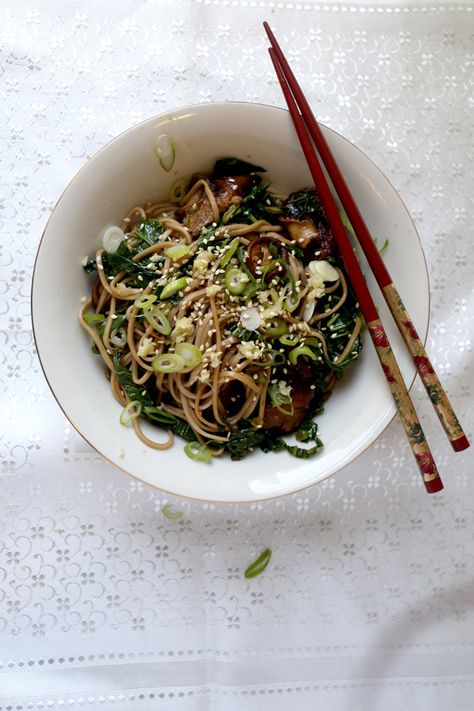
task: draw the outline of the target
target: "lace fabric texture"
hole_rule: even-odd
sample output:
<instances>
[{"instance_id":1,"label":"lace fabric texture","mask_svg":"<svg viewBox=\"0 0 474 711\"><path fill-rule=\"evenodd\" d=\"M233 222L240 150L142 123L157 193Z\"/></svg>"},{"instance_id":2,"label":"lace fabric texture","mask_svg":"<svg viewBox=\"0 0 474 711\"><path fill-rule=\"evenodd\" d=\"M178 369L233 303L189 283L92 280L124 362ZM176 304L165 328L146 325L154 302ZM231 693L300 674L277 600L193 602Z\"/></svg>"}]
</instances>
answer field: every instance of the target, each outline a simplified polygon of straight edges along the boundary
<instances>
[{"instance_id":1,"label":"lace fabric texture","mask_svg":"<svg viewBox=\"0 0 474 711\"><path fill-rule=\"evenodd\" d=\"M0 312L0 710L53 708L212 709L365 709L472 709L474 676L473 560L474 492L472 453L453 454L418 381L411 392L447 488L440 496L426 496L399 422L395 420L377 442L349 467L317 487L263 504L241 505L201 504L167 496L130 479L100 458L68 425L47 387L34 350L29 313L30 280L36 250L48 214L70 178L99 147L131 124L175 106L203 101L236 99L284 105L268 59L261 23L266 18L275 30L320 119L353 141L385 172L402 196L419 230L430 272L432 305L428 349L468 435L473 439L473 214L474 5L467 3L329 3L234 0L185 0L135 3L121 0L115 3L4 3L0 12L1 87ZM273 550L272 561L262 576L246 581L242 571L267 546ZM183 514L177 521L162 516L166 503Z\"/></svg>"}]
</instances>

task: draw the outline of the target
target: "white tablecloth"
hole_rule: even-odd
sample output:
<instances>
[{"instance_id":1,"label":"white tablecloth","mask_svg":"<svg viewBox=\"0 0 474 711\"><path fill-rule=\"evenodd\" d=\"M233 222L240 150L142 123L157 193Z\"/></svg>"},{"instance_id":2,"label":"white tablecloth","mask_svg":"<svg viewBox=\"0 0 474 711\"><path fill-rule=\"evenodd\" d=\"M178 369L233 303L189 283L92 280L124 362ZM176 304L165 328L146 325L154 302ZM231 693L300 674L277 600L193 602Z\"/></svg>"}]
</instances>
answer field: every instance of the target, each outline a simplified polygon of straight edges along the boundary
<instances>
[{"instance_id":1,"label":"white tablecloth","mask_svg":"<svg viewBox=\"0 0 474 711\"><path fill-rule=\"evenodd\" d=\"M473 438L473 219L474 5L464 2L379 4L273 0L47 1L29 3L5 0L0 11L0 135L2 180L0 211L0 710L79 708L187 710L289 710L357 711L415 709L471 711L474 706L474 475L471 452L453 454L419 384L412 393L447 487L441 495L426 496L398 421L351 466L318 487L271 502L252 505L208 505L171 498L128 478L94 453L68 425L46 386L34 349L29 312L30 276L40 235L53 204L73 174L99 146L130 125L166 109L193 102L234 99L284 104L268 60L261 21L270 20L320 119L358 144L382 169L400 192L419 228L431 276L432 314L428 348L468 434ZM242 571L267 545L274 553L263 575L246 581ZM167 502L184 515L170 522L160 511Z\"/></svg>"}]
</instances>

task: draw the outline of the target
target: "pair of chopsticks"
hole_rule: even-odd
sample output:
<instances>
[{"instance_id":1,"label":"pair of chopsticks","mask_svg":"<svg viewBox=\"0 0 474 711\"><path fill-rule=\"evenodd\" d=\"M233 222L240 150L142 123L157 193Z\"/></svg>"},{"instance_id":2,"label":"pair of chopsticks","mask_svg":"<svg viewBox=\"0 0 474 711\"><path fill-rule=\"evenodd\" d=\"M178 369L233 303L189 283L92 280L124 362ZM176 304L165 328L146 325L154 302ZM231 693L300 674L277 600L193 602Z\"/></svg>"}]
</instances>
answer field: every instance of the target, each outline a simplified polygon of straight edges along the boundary
<instances>
[{"instance_id":1,"label":"pair of chopsticks","mask_svg":"<svg viewBox=\"0 0 474 711\"><path fill-rule=\"evenodd\" d=\"M417 370L444 429L455 451L461 451L469 447L469 443L453 410L387 269L307 101L284 55L267 22L263 22L271 46L269 52L306 159L332 229L341 256L348 273L375 348L427 491L433 493L440 491L443 485L438 471L385 331L353 250L321 165L321 159L330 178L397 325L412 356Z\"/></svg>"}]
</instances>

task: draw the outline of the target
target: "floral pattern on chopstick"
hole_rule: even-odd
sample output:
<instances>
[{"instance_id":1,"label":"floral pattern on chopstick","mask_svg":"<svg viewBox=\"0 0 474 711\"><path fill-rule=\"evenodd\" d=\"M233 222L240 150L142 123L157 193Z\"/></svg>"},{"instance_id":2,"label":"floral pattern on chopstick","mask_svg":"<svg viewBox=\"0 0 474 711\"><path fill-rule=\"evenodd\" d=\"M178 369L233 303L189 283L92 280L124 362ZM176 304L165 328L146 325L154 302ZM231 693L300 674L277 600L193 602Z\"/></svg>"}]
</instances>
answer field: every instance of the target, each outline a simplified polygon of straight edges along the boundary
<instances>
[{"instance_id":1,"label":"floral pattern on chopstick","mask_svg":"<svg viewBox=\"0 0 474 711\"><path fill-rule=\"evenodd\" d=\"M431 454L427 452L421 453L414 453L419 467L423 474L432 475L433 480L438 475L435 462Z\"/></svg>"},{"instance_id":2,"label":"floral pattern on chopstick","mask_svg":"<svg viewBox=\"0 0 474 711\"><path fill-rule=\"evenodd\" d=\"M424 434L401 374L383 327L379 319L368 323L368 329L377 352L386 379L391 389L401 420L406 432L425 485L437 479L439 475Z\"/></svg>"},{"instance_id":3,"label":"floral pattern on chopstick","mask_svg":"<svg viewBox=\"0 0 474 711\"><path fill-rule=\"evenodd\" d=\"M398 324L403 337L407 344L428 395L451 442L464 436L462 428L452 408L445 392L426 353L422 342L394 285L389 283L383 290L390 310Z\"/></svg>"}]
</instances>

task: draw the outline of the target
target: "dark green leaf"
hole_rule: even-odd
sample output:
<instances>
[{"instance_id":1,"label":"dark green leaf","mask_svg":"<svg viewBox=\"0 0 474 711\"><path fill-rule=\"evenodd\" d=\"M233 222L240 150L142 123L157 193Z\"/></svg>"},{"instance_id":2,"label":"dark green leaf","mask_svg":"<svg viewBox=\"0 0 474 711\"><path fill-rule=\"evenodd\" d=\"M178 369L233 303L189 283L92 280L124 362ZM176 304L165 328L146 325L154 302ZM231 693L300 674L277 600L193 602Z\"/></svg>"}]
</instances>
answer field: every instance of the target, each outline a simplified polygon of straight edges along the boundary
<instances>
[{"instance_id":1,"label":"dark green leaf","mask_svg":"<svg viewBox=\"0 0 474 711\"><path fill-rule=\"evenodd\" d=\"M150 246L156 243L164 232L163 226L155 219L148 219L141 222L133 233L133 237L138 240L145 243ZM140 252L142 248L140 245Z\"/></svg>"},{"instance_id":2,"label":"dark green leaf","mask_svg":"<svg viewBox=\"0 0 474 711\"><path fill-rule=\"evenodd\" d=\"M268 192L266 185L256 185L251 190L249 194L244 197L238 207L228 221L228 225L234 222L250 224L257 221L263 219L271 222L275 222L275 210L281 206L279 201L273 195Z\"/></svg>"},{"instance_id":3,"label":"dark green leaf","mask_svg":"<svg viewBox=\"0 0 474 711\"><path fill-rule=\"evenodd\" d=\"M114 355L114 366L116 375L122 387L129 399L137 401L142 404L142 416L154 424L170 430L177 435L188 441L194 441L197 437L190 426L183 420L172 415L164 410L161 405L154 405L150 394L144 385L138 385L133 382L131 371L127 368L121 365L119 355Z\"/></svg>"},{"instance_id":4,"label":"dark green leaf","mask_svg":"<svg viewBox=\"0 0 474 711\"><path fill-rule=\"evenodd\" d=\"M125 239L119 246L115 253L104 253L102 256L102 261L104 268L104 272L107 277L112 276L116 276L119 272L124 271L129 275L136 277L136 285L144 286L152 280L157 278L157 272L148 269L139 263L133 262L132 255L128 248Z\"/></svg>"},{"instance_id":5,"label":"dark green leaf","mask_svg":"<svg viewBox=\"0 0 474 711\"><path fill-rule=\"evenodd\" d=\"M188 424L183 420L176 418L176 422L169 428L176 434L184 439L188 441L196 441L196 435Z\"/></svg>"},{"instance_id":6,"label":"dark green leaf","mask_svg":"<svg viewBox=\"0 0 474 711\"><path fill-rule=\"evenodd\" d=\"M126 367L123 366L120 361L120 355L116 354L114 357L114 365L115 373L125 393L131 401L137 401L141 403L143 408L153 408L153 403L149 394L146 388L143 384L139 385L133 382L131 371Z\"/></svg>"},{"instance_id":7,"label":"dark green leaf","mask_svg":"<svg viewBox=\"0 0 474 711\"><path fill-rule=\"evenodd\" d=\"M285 449L293 456L300 458L308 458L314 455L321 449L323 445L321 441L316 435L317 429L316 424L312 427L308 424L308 432L312 434L307 438L315 442L315 446L307 449L292 445L288 445L281 436L272 431L254 427L247 421L243 421L244 427L238 432L233 432L230 437L228 443L224 446L234 461L243 459L252 448L259 447L264 453L273 452L279 452Z\"/></svg>"},{"instance_id":8,"label":"dark green leaf","mask_svg":"<svg viewBox=\"0 0 474 711\"><path fill-rule=\"evenodd\" d=\"M307 449L299 447L295 445L287 445L286 447L288 452L293 456L297 458L303 459L307 459L313 456L319 452L323 446L322 441L318 439L316 445L312 447Z\"/></svg>"},{"instance_id":9,"label":"dark green leaf","mask_svg":"<svg viewBox=\"0 0 474 711\"><path fill-rule=\"evenodd\" d=\"M86 264L83 265L83 269L85 273L92 274L96 272L97 272L97 267L96 258L94 257L92 258L88 258Z\"/></svg>"},{"instance_id":10,"label":"dark green leaf","mask_svg":"<svg viewBox=\"0 0 474 711\"><path fill-rule=\"evenodd\" d=\"M295 219L302 220L306 218L311 219L317 224L321 223L327 226L328 222L318 193L313 189L309 189L293 193L289 197L283 204L283 209L285 216Z\"/></svg>"},{"instance_id":11,"label":"dark green leaf","mask_svg":"<svg viewBox=\"0 0 474 711\"><path fill-rule=\"evenodd\" d=\"M277 436L270 432L266 431L267 436L264 442L260 445L260 449L265 453L272 452L278 452L286 449L286 444L283 438L279 436Z\"/></svg>"},{"instance_id":12,"label":"dark green leaf","mask_svg":"<svg viewBox=\"0 0 474 711\"><path fill-rule=\"evenodd\" d=\"M306 419L301 423L295 436L298 441L302 442L313 441L317 441L318 426L314 421L310 419Z\"/></svg>"},{"instance_id":13,"label":"dark green leaf","mask_svg":"<svg viewBox=\"0 0 474 711\"><path fill-rule=\"evenodd\" d=\"M250 448L253 448L261 445L265 437L266 432L262 428L258 429L254 427L247 421L243 420L239 425L243 428L236 432L232 432L227 443L225 445L226 450L230 453L231 459L235 461L243 459L248 453Z\"/></svg>"},{"instance_id":14,"label":"dark green leaf","mask_svg":"<svg viewBox=\"0 0 474 711\"><path fill-rule=\"evenodd\" d=\"M234 157L225 157L216 161L213 168L212 177L216 178L220 177L242 175L248 175L257 172L266 172L264 168Z\"/></svg>"}]
</instances>

